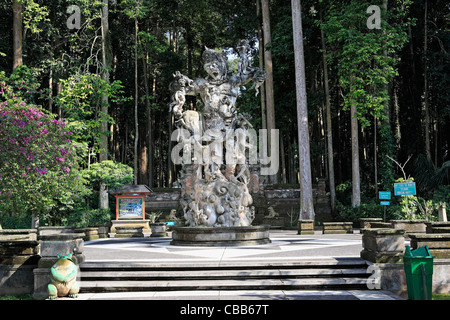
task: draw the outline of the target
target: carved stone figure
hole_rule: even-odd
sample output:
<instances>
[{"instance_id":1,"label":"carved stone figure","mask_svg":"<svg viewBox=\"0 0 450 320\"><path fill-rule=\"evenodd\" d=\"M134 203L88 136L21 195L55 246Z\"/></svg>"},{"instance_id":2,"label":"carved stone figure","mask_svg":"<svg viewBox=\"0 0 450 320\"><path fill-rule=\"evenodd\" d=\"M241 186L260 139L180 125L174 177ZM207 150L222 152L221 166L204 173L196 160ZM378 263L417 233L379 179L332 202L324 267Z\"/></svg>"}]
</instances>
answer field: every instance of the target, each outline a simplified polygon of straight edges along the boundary
<instances>
[{"instance_id":1,"label":"carved stone figure","mask_svg":"<svg viewBox=\"0 0 450 320\"><path fill-rule=\"evenodd\" d=\"M264 217L270 219L278 217L279 215L274 209L273 207L268 207L268 215Z\"/></svg>"},{"instance_id":2,"label":"carved stone figure","mask_svg":"<svg viewBox=\"0 0 450 320\"><path fill-rule=\"evenodd\" d=\"M51 282L48 286L49 299L54 299L57 297L61 297L68 296L74 298L78 297L79 289L79 285L76 280L77 274L77 268L76 264L72 260L72 253L65 256L58 254L58 261L52 266L51 271Z\"/></svg>"},{"instance_id":3,"label":"carved stone figure","mask_svg":"<svg viewBox=\"0 0 450 320\"><path fill-rule=\"evenodd\" d=\"M186 131L177 135L177 141L183 144L183 151L189 155L186 159L192 162L183 163L181 184L183 197L180 201L184 214L187 226L230 227L235 226L250 226L254 216L254 210L250 207L253 201L249 191L248 184L250 180L250 174L248 161L245 156L245 149L250 147L246 141L250 124L246 115L239 114L236 107L236 101L240 93L240 88L251 81L255 82L254 89L265 80L265 73L256 68L250 68L248 56L249 49L248 42L239 42L238 50L240 59L238 73L233 75L230 71L226 54L206 48L202 56L204 67L208 77L194 80L190 79L178 72L174 74L175 80L171 85L172 97L170 108L176 119L176 126ZM203 103L203 109L198 111L188 110L183 111L186 95L199 96Z\"/></svg>"}]
</instances>

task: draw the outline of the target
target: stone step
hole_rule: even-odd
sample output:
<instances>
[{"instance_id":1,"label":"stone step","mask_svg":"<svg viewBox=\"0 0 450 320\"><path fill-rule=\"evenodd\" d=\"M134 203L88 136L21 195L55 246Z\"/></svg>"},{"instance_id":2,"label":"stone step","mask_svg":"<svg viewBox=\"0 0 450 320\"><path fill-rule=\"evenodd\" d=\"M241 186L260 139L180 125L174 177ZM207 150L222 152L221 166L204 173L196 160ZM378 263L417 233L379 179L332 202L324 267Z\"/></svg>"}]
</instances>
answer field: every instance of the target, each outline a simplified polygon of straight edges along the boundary
<instances>
[{"instance_id":1,"label":"stone step","mask_svg":"<svg viewBox=\"0 0 450 320\"><path fill-rule=\"evenodd\" d=\"M367 289L367 264L364 260L357 258L331 258L329 259L282 261L223 261L217 262L201 261L178 263L132 262L86 262L80 265L80 292L85 293L103 292L162 291L215 290L249 290L328 289L339 290Z\"/></svg>"},{"instance_id":2,"label":"stone step","mask_svg":"<svg viewBox=\"0 0 450 320\"><path fill-rule=\"evenodd\" d=\"M346 290L367 289L367 279L351 278L340 277L342 278L315 278L297 279L293 278L281 279L244 279L237 280L233 279L213 280L208 279L200 280L155 280L145 281L139 280L131 281L80 281L80 293L135 291L176 291L199 290L268 290L299 289L303 290L324 289L341 289L345 288Z\"/></svg>"},{"instance_id":3,"label":"stone step","mask_svg":"<svg viewBox=\"0 0 450 320\"><path fill-rule=\"evenodd\" d=\"M144 280L161 279L218 279L255 278L288 278L293 277L298 278L303 277L334 277L338 276L355 277L362 277L369 276L366 269L362 268L340 269L329 269L268 269L246 270L202 270L200 273L183 271L124 271L82 271L81 276L83 280L93 279L104 280L127 280L140 279Z\"/></svg>"},{"instance_id":4,"label":"stone step","mask_svg":"<svg viewBox=\"0 0 450 320\"><path fill-rule=\"evenodd\" d=\"M230 269L244 269L248 268L255 269L286 268L366 268L368 263L361 258L355 257L341 257L337 258L332 258L318 259L310 258L306 259L272 260L261 260L215 261L177 261L176 263L170 262L146 262L124 261L88 261L81 264L79 268L83 271L93 271L98 270L102 271L113 270L130 270L134 271L143 270L172 270L215 269L219 270Z\"/></svg>"}]
</instances>

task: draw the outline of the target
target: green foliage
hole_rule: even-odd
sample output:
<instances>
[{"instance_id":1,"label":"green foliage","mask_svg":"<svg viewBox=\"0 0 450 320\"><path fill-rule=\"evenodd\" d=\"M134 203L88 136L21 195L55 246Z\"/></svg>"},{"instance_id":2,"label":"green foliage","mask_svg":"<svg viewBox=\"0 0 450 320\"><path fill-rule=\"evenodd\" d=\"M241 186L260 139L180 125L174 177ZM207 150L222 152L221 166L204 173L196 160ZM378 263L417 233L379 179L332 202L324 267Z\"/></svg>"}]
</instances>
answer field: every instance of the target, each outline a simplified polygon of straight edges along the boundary
<instances>
[{"instance_id":1,"label":"green foliage","mask_svg":"<svg viewBox=\"0 0 450 320\"><path fill-rule=\"evenodd\" d=\"M40 87L40 83L38 82L36 70L30 68L25 65L19 65L14 73L12 73L7 79L6 74L0 75L0 79L3 78L7 81L8 85L14 93L14 94L22 99L29 104L36 104L37 99L42 92L42 90L38 90Z\"/></svg>"},{"instance_id":2,"label":"green foliage","mask_svg":"<svg viewBox=\"0 0 450 320\"><path fill-rule=\"evenodd\" d=\"M450 161L444 162L440 168L438 168L422 154L419 154L416 158L414 162L414 172L419 189L421 193L426 194L430 196L434 190L440 187L444 187L449 185L450 181Z\"/></svg>"},{"instance_id":3,"label":"green foliage","mask_svg":"<svg viewBox=\"0 0 450 320\"><path fill-rule=\"evenodd\" d=\"M120 187L126 184L130 184L134 179L133 168L123 164L115 162L111 160L109 160L96 163L92 164L90 168L83 170L82 174L84 178L88 181L88 185L92 188L98 190L101 183L105 184L107 187L112 189Z\"/></svg>"},{"instance_id":4,"label":"green foliage","mask_svg":"<svg viewBox=\"0 0 450 320\"><path fill-rule=\"evenodd\" d=\"M86 213L85 209L80 208L80 209L72 212L68 215L62 225L68 225L76 227L88 227L110 225L112 218L111 211L108 209L91 209Z\"/></svg>"},{"instance_id":5,"label":"green foliage","mask_svg":"<svg viewBox=\"0 0 450 320\"><path fill-rule=\"evenodd\" d=\"M4 214L0 213L0 226L4 229L29 229L31 224L31 216L27 214L20 213L13 215Z\"/></svg>"},{"instance_id":6,"label":"green foliage","mask_svg":"<svg viewBox=\"0 0 450 320\"><path fill-rule=\"evenodd\" d=\"M387 156L393 157L396 149L392 132L390 124L385 121L383 121L379 130L380 139L379 143L378 162L380 182L381 189L387 191L391 191L393 188L393 184L395 179L394 175L393 164L391 160Z\"/></svg>"},{"instance_id":7,"label":"green foliage","mask_svg":"<svg viewBox=\"0 0 450 320\"><path fill-rule=\"evenodd\" d=\"M327 41L332 49L329 58L339 61L338 73L341 87L345 90L344 109L349 109L352 104L356 104L357 116L362 126L369 126L371 117L383 119L385 104L389 98L386 86L398 73L395 68L397 61L395 54L400 51L407 40L406 28L409 24L405 21L396 22L404 16L404 12L392 9L387 12L383 10L383 16L381 29L369 29L366 25L367 18L366 10L371 3L367 1L352 0L345 6L340 6L334 3L328 7L326 21L322 26L327 36ZM402 5L408 5L410 1L405 0Z\"/></svg>"},{"instance_id":8,"label":"green foliage","mask_svg":"<svg viewBox=\"0 0 450 320\"><path fill-rule=\"evenodd\" d=\"M100 146L101 136L110 133L101 131L102 122L105 121L109 124L114 122L113 118L101 110L105 105L104 95L107 95L110 101L114 103L125 102L128 98L123 97L123 87L120 81L114 81L110 83L96 74L88 73L84 74L76 74L70 77L66 80L61 80L63 88L56 98L56 102L62 109L67 117L71 117L72 127L76 128L74 137L75 141L86 141L94 148L94 152L98 152Z\"/></svg>"},{"instance_id":9,"label":"green foliage","mask_svg":"<svg viewBox=\"0 0 450 320\"><path fill-rule=\"evenodd\" d=\"M336 207L338 214L337 220L352 222L358 222L360 218L384 218L384 210L383 206L378 203L363 203L358 207L353 207L350 205L345 206L338 201ZM402 215L399 211L400 207L396 205L392 205L386 207L386 221L397 219L402 219Z\"/></svg>"},{"instance_id":10,"label":"green foliage","mask_svg":"<svg viewBox=\"0 0 450 320\"><path fill-rule=\"evenodd\" d=\"M46 22L50 21L48 17L49 13L47 7L39 4L39 2L45 3L44 1L26 0L19 0L19 2L23 4L23 22L25 29L29 29L33 33L38 33L42 31L41 26L42 28L42 22Z\"/></svg>"}]
</instances>

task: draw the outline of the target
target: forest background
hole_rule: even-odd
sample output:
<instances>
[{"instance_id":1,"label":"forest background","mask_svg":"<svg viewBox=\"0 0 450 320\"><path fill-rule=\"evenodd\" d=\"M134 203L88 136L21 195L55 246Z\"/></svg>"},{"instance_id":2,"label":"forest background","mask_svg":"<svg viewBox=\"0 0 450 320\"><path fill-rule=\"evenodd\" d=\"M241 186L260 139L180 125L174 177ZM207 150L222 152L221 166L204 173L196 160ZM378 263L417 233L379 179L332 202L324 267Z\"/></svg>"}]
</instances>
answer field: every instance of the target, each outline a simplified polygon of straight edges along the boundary
<instances>
[{"instance_id":1,"label":"forest background","mask_svg":"<svg viewBox=\"0 0 450 320\"><path fill-rule=\"evenodd\" d=\"M0 0L0 223L4 228L29 227L29 216L40 216L42 223L91 225L110 221L106 190L128 183L145 184L154 189L176 187L179 169L171 163L173 116L167 111L171 97L169 86L177 70L193 79L205 76L200 57L205 47L229 49L231 68L238 68L234 48L241 39L248 39L252 47L252 65L264 69L273 80L261 87L259 97L250 90L243 90L237 104L242 112L250 114L253 128L276 128L280 130L280 170L277 176L267 177L268 188L280 185L299 186L299 158L295 67L291 1L283 0L92 0ZM388 218L436 218L437 206L445 202L450 205L450 76L450 5L444 0L305 0L301 2L312 181L325 177L335 219L354 220L362 216L382 217L383 207L379 204L378 191L393 191L393 182L411 180L417 183L417 196L393 197L388 210ZM376 28L376 11L366 9L374 5L380 9L380 25ZM198 108L200 101L188 97L187 108Z\"/></svg>"}]
</instances>

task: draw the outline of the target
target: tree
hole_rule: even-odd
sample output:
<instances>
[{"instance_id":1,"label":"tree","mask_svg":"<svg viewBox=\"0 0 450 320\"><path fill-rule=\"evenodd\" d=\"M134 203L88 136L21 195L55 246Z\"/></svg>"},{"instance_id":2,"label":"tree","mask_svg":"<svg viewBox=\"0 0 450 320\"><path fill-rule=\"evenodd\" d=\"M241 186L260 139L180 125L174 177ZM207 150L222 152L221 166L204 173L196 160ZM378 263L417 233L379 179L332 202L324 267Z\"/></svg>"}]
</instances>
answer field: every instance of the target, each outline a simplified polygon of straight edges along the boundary
<instances>
[{"instance_id":1,"label":"tree","mask_svg":"<svg viewBox=\"0 0 450 320\"><path fill-rule=\"evenodd\" d=\"M323 50L322 55L324 79L325 102L326 106L326 118L327 146L328 164L330 196L331 208L333 213L335 212L336 206L335 174L334 173L334 162L333 139L332 129L331 108L331 102L329 86L328 68L327 57L326 59L327 52L325 40L325 37L322 26L320 27L322 50ZM322 25L322 11L320 14L320 24Z\"/></svg>"},{"instance_id":2,"label":"tree","mask_svg":"<svg viewBox=\"0 0 450 320\"><path fill-rule=\"evenodd\" d=\"M386 85L397 75L396 65L398 60L395 54L400 51L407 39L405 30L409 24L401 20L409 0L404 0L395 7L391 8L392 14L385 13L385 17L382 21L380 29L368 29L366 22L368 17L365 12L370 3L351 0L348 6L344 7L340 6L338 2L333 2L328 8L328 17L323 26L328 41L332 46L337 48L333 53L334 58L338 60L338 74L341 86L345 93L344 98L344 110L350 109L351 125L352 165L352 207L360 206L361 200L359 149L359 124L363 128L370 126L370 118L375 117L382 119L386 119L386 102L389 98ZM393 24L390 19L394 20Z\"/></svg>"},{"instance_id":3,"label":"tree","mask_svg":"<svg viewBox=\"0 0 450 320\"><path fill-rule=\"evenodd\" d=\"M134 20L134 33L135 37L134 50L134 72L135 86L134 109L135 135L134 144L134 173L135 171L134 183L137 184L138 174L138 154L139 132L138 109L139 100L138 69L138 60L139 62L138 50L139 40L138 42L139 30L139 26L138 19L144 17L148 8L142 5L142 0L130 0L128 1L124 1L123 5L125 6L124 11L126 15Z\"/></svg>"},{"instance_id":4,"label":"tree","mask_svg":"<svg viewBox=\"0 0 450 320\"><path fill-rule=\"evenodd\" d=\"M314 219L315 216L313 203L311 171L309 146L310 146L309 136L308 115L306 89L305 66L303 48L303 37L300 0L291 0L292 10L293 33L294 37L295 59L296 90L297 102L297 115L298 127L300 179L301 200L300 219Z\"/></svg>"},{"instance_id":5,"label":"tree","mask_svg":"<svg viewBox=\"0 0 450 320\"><path fill-rule=\"evenodd\" d=\"M102 77L105 82L109 84L112 51L111 53L111 44L109 30L109 6L108 4L109 0L103 0L104 5L102 9L101 20L102 48L102 62L103 66ZM100 151L99 160L104 161L108 159L108 124L105 118L102 122L101 126L101 130L103 134L101 137ZM108 96L105 91L103 98L102 107L102 113L108 116L108 108L109 104L108 100Z\"/></svg>"},{"instance_id":6,"label":"tree","mask_svg":"<svg viewBox=\"0 0 450 320\"><path fill-rule=\"evenodd\" d=\"M275 107L273 85L273 70L272 55L270 47L271 41L271 32L270 17L269 0L261 0L262 2L263 31L264 37L264 63L266 75L265 85L266 103L265 108L266 106L267 115L266 119L267 123L268 141L271 141L272 130L275 130L276 127L275 122ZM279 156L279 151L271 149L270 144L267 152L271 154L272 158L275 153L278 158ZM273 183L277 183L278 180L277 175L270 176L270 181Z\"/></svg>"},{"instance_id":7,"label":"tree","mask_svg":"<svg viewBox=\"0 0 450 320\"><path fill-rule=\"evenodd\" d=\"M13 0L13 58L13 71L15 71L17 67L23 63L22 58L22 36L23 32L22 27L22 16L23 6L19 0Z\"/></svg>"},{"instance_id":8,"label":"tree","mask_svg":"<svg viewBox=\"0 0 450 320\"><path fill-rule=\"evenodd\" d=\"M53 208L71 204L82 190L83 186L79 179L78 166L78 159L72 137L72 132L68 131L64 122L60 122L54 119L54 116L47 113L38 106L26 103L15 89L8 84L9 80L4 74L0 72L0 212L11 215L30 214L36 218L49 213ZM32 228L36 227L33 222Z\"/></svg>"},{"instance_id":9,"label":"tree","mask_svg":"<svg viewBox=\"0 0 450 320\"><path fill-rule=\"evenodd\" d=\"M101 210L104 205L104 200L101 195L102 189L112 189L120 187L123 185L132 183L134 179L133 173L133 169L129 166L118 163L111 160L106 160L101 162L95 163L88 169L83 170L82 175L86 179L88 186L95 190L99 190L99 206ZM108 196L105 200L108 201Z\"/></svg>"}]
</instances>

